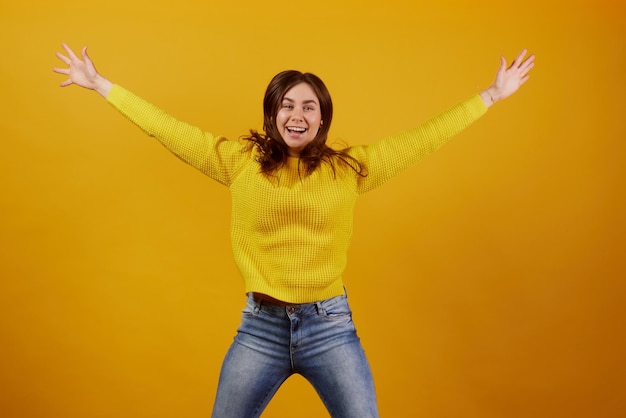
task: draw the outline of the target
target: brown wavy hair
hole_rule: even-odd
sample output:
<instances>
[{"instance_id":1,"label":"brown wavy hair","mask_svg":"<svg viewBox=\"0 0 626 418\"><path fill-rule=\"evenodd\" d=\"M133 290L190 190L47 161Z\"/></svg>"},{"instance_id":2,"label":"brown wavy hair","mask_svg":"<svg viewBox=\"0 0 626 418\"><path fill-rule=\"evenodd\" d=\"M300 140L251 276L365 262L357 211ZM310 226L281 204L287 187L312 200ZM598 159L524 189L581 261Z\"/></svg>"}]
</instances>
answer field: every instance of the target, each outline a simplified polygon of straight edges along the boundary
<instances>
[{"instance_id":1,"label":"brown wavy hair","mask_svg":"<svg viewBox=\"0 0 626 418\"><path fill-rule=\"evenodd\" d=\"M289 148L283 139L276 126L275 119L285 95L291 88L301 83L306 83L311 87L319 100L322 124L315 138L303 148L299 156L299 166L303 166L303 172L307 176L314 172L323 163L327 163L336 173L336 163L349 167L361 176L367 176L364 165L346 152L347 148L342 150L331 149L326 143L333 115L333 105L329 91L321 79L314 74L301 72L293 70L286 70L273 77L266 90L263 102L264 120L263 128L264 134L251 129L249 137L244 135L243 139L250 141L250 149L255 146L257 150L257 161L260 165L260 172L269 175L273 175L285 164L289 155Z\"/></svg>"}]
</instances>

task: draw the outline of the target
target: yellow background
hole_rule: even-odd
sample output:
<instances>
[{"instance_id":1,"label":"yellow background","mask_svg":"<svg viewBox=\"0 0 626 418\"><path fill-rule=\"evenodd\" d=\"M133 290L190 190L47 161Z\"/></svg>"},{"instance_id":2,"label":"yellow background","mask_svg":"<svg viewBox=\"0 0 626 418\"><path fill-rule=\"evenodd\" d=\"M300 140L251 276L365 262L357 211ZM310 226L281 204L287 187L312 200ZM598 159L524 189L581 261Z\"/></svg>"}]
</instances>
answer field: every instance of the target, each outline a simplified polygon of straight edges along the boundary
<instances>
[{"instance_id":1,"label":"yellow background","mask_svg":"<svg viewBox=\"0 0 626 418\"><path fill-rule=\"evenodd\" d=\"M525 46L538 56L530 82L434 156L362 199L356 213L356 230L345 277L357 326L373 368L382 417L617 417L624 409L625 378L624 191L626 36L622 2L590 0L505 2L493 0L460 1L388 0L382 2L327 0L312 2L260 1L141 0L3 2L0 11L0 109L0 416L5 417L208 417L222 359L234 335L243 303L242 283L232 260L228 235L229 197L227 190L186 166L128 122L95 93L74 87L59 89L63 77L50 70L62 64L53 56L64 40L77 50L86 43L100 72L188 122L233 138L262 125L261 102L266 84L277 71L292 68L313 72L326 81L337 107L331 136L352 144L367 143L412 126L490 84L502 53L510 59ZM263 416L327 417L323 405L305 380L295 377L283 386Z\"/></svg>"}]
</instances>

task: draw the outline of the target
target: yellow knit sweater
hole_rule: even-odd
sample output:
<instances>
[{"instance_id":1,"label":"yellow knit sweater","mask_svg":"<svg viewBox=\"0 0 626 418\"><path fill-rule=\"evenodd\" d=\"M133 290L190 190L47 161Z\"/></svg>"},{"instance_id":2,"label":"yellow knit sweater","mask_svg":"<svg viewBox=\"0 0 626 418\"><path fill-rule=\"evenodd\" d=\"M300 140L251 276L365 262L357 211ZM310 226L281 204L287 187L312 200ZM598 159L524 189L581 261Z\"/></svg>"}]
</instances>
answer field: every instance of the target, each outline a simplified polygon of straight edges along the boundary
<instances>
[{"instance_id":1,"label":"yellow knit sweater","mask_svg":"<svg viewBox=\"0 0 626 418\"><path fill-rule=\"evenodd\" d=\"M486 112L486 107L478 94L414 129L382 140L371 145L351 147L348 152L367 167L367 177L358 176L352 169L338 167L336 177L326 163L322 164L311 176L298 175L298 158L291 158L274 179L259 173L259 166L250 152L244 152L245 144L210 134L180 121L121 87L114 85L106 100L148 134L155 137L176 156L229 188L232 196L231 237L235 261L243 277L246 292L259 292L287 302L304 303L317 301L344 294L342 275L346 265L346 257L352 234L354 205L359 195L375 188L435 150Z\"/></svg>"}]
</instances>

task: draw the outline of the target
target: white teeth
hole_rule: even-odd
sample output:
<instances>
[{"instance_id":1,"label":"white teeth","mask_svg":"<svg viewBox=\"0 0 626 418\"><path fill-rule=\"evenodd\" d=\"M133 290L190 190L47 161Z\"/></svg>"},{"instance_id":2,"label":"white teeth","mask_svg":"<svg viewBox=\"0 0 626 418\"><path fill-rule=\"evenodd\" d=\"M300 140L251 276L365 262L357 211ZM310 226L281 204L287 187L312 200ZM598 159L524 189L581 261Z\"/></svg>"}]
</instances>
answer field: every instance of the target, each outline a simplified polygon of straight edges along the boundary
<instances>
[{"instance_id":1,"label":"white teeth","mask_svg":"<svg viewBox=\"0 0 626 418\"><path fill-rule=\"evenodd\" d=\"M287 128L289 131L302 132L303 132L307 129L300 127L289 127Z\"/></svg>"}]
</instances>

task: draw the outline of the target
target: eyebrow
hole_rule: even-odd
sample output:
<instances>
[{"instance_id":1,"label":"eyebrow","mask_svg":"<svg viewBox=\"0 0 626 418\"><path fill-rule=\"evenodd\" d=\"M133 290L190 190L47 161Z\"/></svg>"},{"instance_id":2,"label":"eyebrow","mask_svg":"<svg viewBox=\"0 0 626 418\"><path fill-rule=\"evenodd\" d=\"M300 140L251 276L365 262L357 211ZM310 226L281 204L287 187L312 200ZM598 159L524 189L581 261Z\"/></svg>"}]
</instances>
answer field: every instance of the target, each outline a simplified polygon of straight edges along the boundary
<instances>
[{"instance_id":1,"label":"eyebrow","mask_svg":"<svg viewBox=\"0 0 626 418\"><path fill-rule=\"evenodd\" d=\"M304 100L303 104L308 104L312 103L315 104L319 104L314 99ZM293 103L296 101L292 99L284 96L283 101L288 101Z\"/></svg>"}]
</instances>

